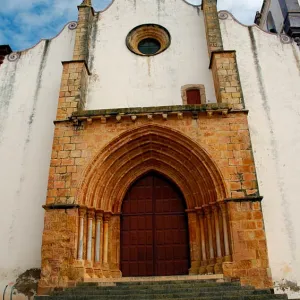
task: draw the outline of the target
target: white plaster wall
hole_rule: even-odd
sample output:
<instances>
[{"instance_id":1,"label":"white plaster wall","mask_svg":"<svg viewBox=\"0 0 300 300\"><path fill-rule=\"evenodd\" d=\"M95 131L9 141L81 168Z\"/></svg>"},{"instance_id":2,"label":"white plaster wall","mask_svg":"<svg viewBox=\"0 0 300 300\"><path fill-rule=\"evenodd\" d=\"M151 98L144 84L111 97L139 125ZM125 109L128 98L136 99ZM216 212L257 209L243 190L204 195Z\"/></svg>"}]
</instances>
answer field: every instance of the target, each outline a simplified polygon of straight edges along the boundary
<instances>
[{"instance_id":1,"label":"white plaster wall","mask_svg":"<svg viewBox=\"0 0 300 300\"><path fill-rule=\"evenodd\" d=\"M211 102L216 102L211 72L208 68L209 63L204 24L203 14L200 7L195 7L181 0L158 0L154 1L144 0L115 0L107 10L96 16L90 42L90 59L89 63L92 74L89 86L87 102L87 109L121 108L126 107L139 107L171 105L182 105L181 92L181 86L188 84L205 84L207 99ZM167 50L157 56L147 57L142 57L134 54L128 50L125 41L127 35L134 27L147 23L155 23L163 26L170 32L172 40L171 45Z\"/></svg>"},{"instance_id":2,"label":"white plaster wall","mask_svg":"<svg viewBox=\"0 0 300 300\"><path fill-rule=\"evenodd\" d=\"M20 58L15 62L9 62L6 58L0 69L0 187L1 195L0 199L1 207L0 230L0 292L2 298L2 291L7 283L14 282L19 275L28 269L35 268L40 268L41 260L41 244L44 212L42 206L45 202L46 197L48 176L54 128L53 121L55 119L61 79L62 67L61 61L72 60L75 32L66 28L55 38L48 42L43 41L31 49L20 53Z\"/></svg>"},{"instance_id":3,"label":"white plaster wall","mask_svg":"<svg viewBox=\"0 0 300 300\"><path fill-rule=\"evenodd\" d=\"M250 28L242 25L233 20L231 16L226 20L221 21L221 28L225 50L235 49L237 53L238 64L246 106L249 111L249 122L259 182L260 192L264 197L263 208L271 268L277 291L281 293L280 284L286 280L287 287L296 284L300 285L300 214L299 187L300 161L299 157L300 145L300 50L295 44L282 44L279 36L266 33L255 27ZM300 298L300 293L289 289L289 297L294 298Z\"/></svg>"}]
</instances>

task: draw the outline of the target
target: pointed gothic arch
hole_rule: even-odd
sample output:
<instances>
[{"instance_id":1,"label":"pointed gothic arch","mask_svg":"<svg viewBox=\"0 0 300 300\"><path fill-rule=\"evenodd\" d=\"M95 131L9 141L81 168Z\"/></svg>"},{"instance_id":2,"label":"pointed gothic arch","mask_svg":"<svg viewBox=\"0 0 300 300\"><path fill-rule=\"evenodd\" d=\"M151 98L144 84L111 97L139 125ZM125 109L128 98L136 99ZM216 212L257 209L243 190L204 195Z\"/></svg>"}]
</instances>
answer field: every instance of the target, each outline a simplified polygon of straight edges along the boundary
<instances>
[{"instance_id":1,"label":"pointed gothic arch","mask_svg":"<svg viewBox=\"0 0 300 300\"><path fill-rule=\"evenodd\" d=\"M138 177L147 172L153 170L159 172L172 180L181 190L186 200L188 210L192 209L210 204L226 198L227 194L224 181L218 168L207 152L196 143L182 133L164 126L152 125L146 125L124 132L112 141L99 153L94 158L84 172L83 177L84 178L79 187L78 203L85 206L115 213L119 213L121 209L122 201L129 187Z\"/></svg>"}]
</instances>

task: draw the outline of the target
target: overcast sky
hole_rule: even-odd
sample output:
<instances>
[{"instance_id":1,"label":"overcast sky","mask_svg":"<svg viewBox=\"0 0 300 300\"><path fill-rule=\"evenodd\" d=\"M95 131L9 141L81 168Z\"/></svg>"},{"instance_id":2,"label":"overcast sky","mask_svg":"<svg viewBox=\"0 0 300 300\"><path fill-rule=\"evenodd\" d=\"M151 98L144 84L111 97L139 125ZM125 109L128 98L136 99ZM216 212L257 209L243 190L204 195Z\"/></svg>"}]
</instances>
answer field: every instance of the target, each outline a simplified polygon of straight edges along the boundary
<instances>
[{"instance_id":1,"label":"overcast sky","mask_svg":"<svg viewBox=\"0 0 300 300\"><path fill-rule=\"evenodd\" d=\"M81 3L81 0L1 0L0 25L0 45L8 44L16 51L25 49L31 47L43 38L51 38L57 34L68 21L76 20L77 16L77 5ZM221 10L223 9L231 11L238 20L245 24L252 24L257 10L260 10L263 0L218 0L218 9ZM112 0L93 0L93 5L96 10L100 10L106 7ZM202 0L186 0L194 4L200 4Z\"/></svg>"}]
</instances>

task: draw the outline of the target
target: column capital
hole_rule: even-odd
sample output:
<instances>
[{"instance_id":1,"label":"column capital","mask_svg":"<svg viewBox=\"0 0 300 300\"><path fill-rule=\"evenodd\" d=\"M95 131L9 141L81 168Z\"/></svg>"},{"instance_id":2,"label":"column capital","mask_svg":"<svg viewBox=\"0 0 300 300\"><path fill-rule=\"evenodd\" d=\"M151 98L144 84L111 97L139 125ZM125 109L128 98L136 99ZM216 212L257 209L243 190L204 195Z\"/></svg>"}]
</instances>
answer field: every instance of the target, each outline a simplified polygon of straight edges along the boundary
<instances>
[{"instance_id":1,"label":"column capital","mask_svg":"<svg viewBox=\"0 0 300 300\"><path fill-rule=\"evenodd\" d=\"M204 211L203 207L196 207L195 209L198 216L203 216L204 215Z\"/></svg>"},{"instance_id":2,"label":"column capital","mask_svg":"<svg viewBox=\"0 0 300 300\"><path fill-rule=\"evenodd\" d=\"M111 212L104 212L104 222L109 222L110 218L111 218L112 214Z\"/></svg>"},{"instance_id":3,"label":"column capital","mask_svg":"<svg viewBox=\"0 0 300 300\"><path fill-rule=\"evenodd\" d=\"M79 215L80 217L84 217L86 215L87 211L87 207L83 206L79 208Z\"/></svg>"},{"instance_id":4,"label":"column capital","mask_svg":"<svg viewBox=\"0 0 300 300\"><path fill-rule=\"evenodd\" d=\"M102 220L103 218L103 214L105 213L101 210L96 210L95 212L97 221L98 220Z\"/></svg>"},{"instance_id":5,"label":"column capital","mask_svg":"<svg viewBox=\"0 0 300 300\"><path fill-rule=\"evenodd\" d=\"M211 204L211 209L213 213L214 211L214 213L218 211L219 208L216 202Z\"/></svg>"},{"instance_id":6,"label":"column capital","mask_svg":"<svg viewBox=\"0 0 300 300\"><path fill-rule=\"evenodd\" d=\"M219 201L218 204L222 212L222 213L226 213L227 211L227 203L224 201Z\"/></svg>"},{"instance_id":7,"label":"column capital","mask_svg":"<svg viewBox=\"0 0 300 300\"><path fill-rule=\"evenodd\" d=\"M93 208L88 208L88 217L89 219L93 219L95 216L95 209Z\"/></svg>"},{"instance_id":8,"label":"column capital","mask_svg":"<svg viewBox=\"0 0 300 300\"><path fill-rule=\"evenodd\" d=\"M203 206L204 213L209 216L211 214L212 210L211 206L208 205L204 205L206 206Z\"/></svg>"}]
</instances>

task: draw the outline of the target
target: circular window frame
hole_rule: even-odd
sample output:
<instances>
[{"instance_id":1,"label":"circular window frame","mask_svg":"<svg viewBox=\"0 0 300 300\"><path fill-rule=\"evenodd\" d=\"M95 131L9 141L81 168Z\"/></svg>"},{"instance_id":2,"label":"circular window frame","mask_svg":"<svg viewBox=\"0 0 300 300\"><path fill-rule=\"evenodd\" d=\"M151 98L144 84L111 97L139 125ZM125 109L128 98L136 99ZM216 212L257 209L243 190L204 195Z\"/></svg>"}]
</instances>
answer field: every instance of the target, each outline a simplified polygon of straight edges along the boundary
<instances>
[{"instance_id":1,"label":"circular window frame","mask_svg":"<svg viewBox=\"0 0 300 300\"><path fill-rule=\"evenodd\" d=\"M168 49L171 44L171 36L168 30L162 26L157 24L144 24L136 27L132 29L129 33L126 38L126 44L128 49L133 53L140 56L154 56L159 54L163 52ZM152 54L145 54L141 52L138 48L139 44L142 40L149 39L153 39L159 42L161 47L156 53Z\"/></svg>"}]
</instances>

